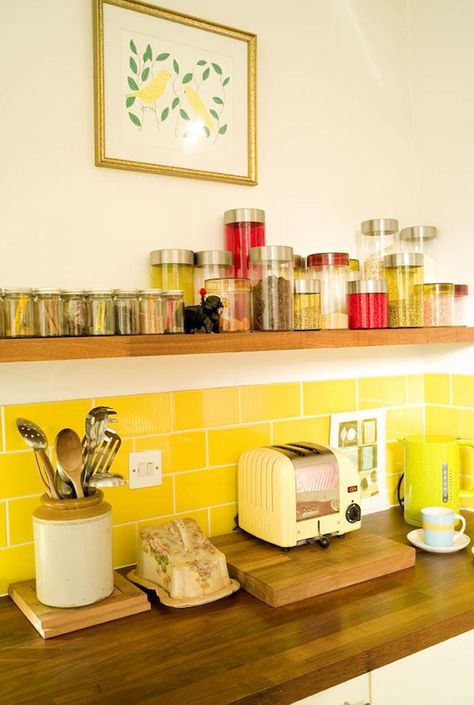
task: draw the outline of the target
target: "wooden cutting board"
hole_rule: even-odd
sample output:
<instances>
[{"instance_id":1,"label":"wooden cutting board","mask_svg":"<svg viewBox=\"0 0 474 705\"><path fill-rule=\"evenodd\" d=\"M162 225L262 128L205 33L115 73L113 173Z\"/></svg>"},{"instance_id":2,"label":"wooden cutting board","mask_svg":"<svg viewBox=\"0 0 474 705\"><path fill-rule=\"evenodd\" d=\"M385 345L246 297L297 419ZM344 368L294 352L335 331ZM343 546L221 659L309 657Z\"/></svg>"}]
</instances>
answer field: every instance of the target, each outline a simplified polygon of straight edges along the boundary
<instances>
[{"instance_id":1,"label":"wooden cutting board","mask_svg":"<svg viewBox=\"0 0 474 705\"><path fill-rule=\"evenodd\" d=\"M335 590L413 566L415 562L415 548L359 529L342 537L332 538L329 548L324 549L318 544L297 546L287 551L240 531L212 538L212 542L225 554L230 576L239 581L243 589L273 607L277 607Z\"/></svg>"}]
</instances>

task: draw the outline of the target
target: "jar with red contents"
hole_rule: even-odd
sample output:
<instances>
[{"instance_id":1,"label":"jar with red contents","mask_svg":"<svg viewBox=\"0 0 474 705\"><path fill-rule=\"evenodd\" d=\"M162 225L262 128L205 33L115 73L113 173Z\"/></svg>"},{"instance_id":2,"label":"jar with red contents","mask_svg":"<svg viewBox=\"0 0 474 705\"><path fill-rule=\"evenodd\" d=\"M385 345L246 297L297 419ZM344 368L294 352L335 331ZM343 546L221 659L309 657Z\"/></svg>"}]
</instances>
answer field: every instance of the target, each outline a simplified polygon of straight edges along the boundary
<instances>
[{"instance_id":1,"label":"jar with red contents","mask_svg":"<svg viewBox=\"0 0 474 705\"><path fill-rule=\"evenodd\" d=\"M348 303L349 325L349 329L365 329L384 328L388 327L388 302L387 283L383 280L362 280L348 282Z\"/></svg>"},{"instance_id":2,"label":"jar with red contents","mask_svg":"<svg viewBox=\"0 0 474 705\"><path fill-rule=\"evenodd\" d=\"M265 245L265 213L262 209L248 208L242 208L225 211L224 216L224 227L225 249L233 253L233 260L234 266L233 277L238 278L249 278L248 256L250 247L251 248Z\"/></svg>"}]
</instances>

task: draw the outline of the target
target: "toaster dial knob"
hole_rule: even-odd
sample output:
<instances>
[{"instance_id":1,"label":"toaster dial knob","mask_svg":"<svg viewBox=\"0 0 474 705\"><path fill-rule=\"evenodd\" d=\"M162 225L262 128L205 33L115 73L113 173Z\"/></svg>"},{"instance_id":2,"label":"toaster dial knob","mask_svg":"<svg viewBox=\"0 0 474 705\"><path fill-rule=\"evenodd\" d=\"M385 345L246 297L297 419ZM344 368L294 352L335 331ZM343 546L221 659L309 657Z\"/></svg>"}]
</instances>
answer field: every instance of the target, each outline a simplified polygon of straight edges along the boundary
<instances>
[{"instance_id":1,"label":"toaster dial knob","mask_svg":"<svg viewBox=\"0 0 474 705\"><path fill-rule=\"evenodd\" d=\"M355 503L351 503L345 512L346 520L350 523L355 523L361 520L361 509L359 505Z\"/></svg>"}]
</instances>

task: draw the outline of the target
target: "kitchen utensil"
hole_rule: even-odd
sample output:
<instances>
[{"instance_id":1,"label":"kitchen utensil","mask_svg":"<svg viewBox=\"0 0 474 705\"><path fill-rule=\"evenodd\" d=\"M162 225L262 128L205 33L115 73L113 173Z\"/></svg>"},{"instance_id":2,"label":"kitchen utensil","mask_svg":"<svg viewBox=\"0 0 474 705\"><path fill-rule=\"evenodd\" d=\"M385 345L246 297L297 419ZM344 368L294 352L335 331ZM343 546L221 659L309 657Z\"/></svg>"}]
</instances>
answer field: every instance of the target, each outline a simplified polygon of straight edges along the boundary
<instances>
[{"instance_id":1,"label":"kitchen utensil","mask_svg":"<svg viewBox=\"0 0 474 705\"><path fill-rule=\"evenodd\" d=\"M84 484L88 484L91 477L97 472L107 472L110 468L112 463L116 456L121 444L121 438L111 429L107 429L104 433L104 437L99 447L95 449L88 462L87 480L84 473Z\"/></svg>"},{"instance_id":2,"label":"kitchen utensil","mask_svg":"<svg viewBox=\"0 0 474 705\"><path fill-rule=\"evenodd\" d=\"M412 435L398 440L405 448L404 495L404 518L407 523L417 526L421 526L421 508L431 506L448 507L459 513L460 501L465 498L474 496L474 490L460 490L459 471L459 446L474 446L474 440L470 439L461 440L447 435Z\"/></svg>"},{"instance_id":3,"label":"kitchen utensil","mask_svg":"<svg viewBox=\"0 0 474 705\"><path fill-rule=\"evenodd\" d=\"M73 498L75 496L74 489L71 482L65 474L58 462L54 476L54 483L56 490L58 494L61 499Z\"/></svg>"},{"instance_id":4,"label":"kitchen utensil","mask_svg":"<svg viewBox=\"0 0 474 705\"><path fill-rule=\"evenodd\" d=\"M48 445L48 441L46 435L42 429L32 421L20 417L15 421L20 434L28 445L34 450L36 464L40 475L50 497L55 498L59 498L54 482L54 471L49 458L46 452Z\"/></svg>"},{"instance_id":5,"label":"kitchen utensil","mask_svg":"<svg viewBox=\"0 0 474 705\"><path fill-rule=\"evenodd\" d=\"M87 415L85 423L85 428L86 434L82 440L82 444L85 450L85 465L83 473L83 482L87 483L93 472L93 459L95 451L104 438L106 431L113 432L109 425L118 421L114 416L117 412L109 406L99 406L91 409Z\"/></svg>"},{"instance_id":6,"label":"kitchen utensil","mask_svg":"<svg viewBox=\"0 0 474 705\"><path fill-rule=\"evenodd\" d=\"M56 437L55 442L55 448L58 461L64 473L72 481L77 498L83 498L84 496L81 483L81 479L83 463L83 451L80 438L76 432L72 429L67 428L61 430Z\"/></svg>"},{"instance_id":7,"label":"kitchen utensil","mask_svg":"<svg viewBox=\"0 0 474 705\"><path fill-rule=\"evenodd\" d=\"M107 472L100 473L94 473L90 478L86 486L89 487L96 487L96 488L121 486L126 484L126 480L122 475L118 474L111 474Z\"/></svg>"}]
</instances>

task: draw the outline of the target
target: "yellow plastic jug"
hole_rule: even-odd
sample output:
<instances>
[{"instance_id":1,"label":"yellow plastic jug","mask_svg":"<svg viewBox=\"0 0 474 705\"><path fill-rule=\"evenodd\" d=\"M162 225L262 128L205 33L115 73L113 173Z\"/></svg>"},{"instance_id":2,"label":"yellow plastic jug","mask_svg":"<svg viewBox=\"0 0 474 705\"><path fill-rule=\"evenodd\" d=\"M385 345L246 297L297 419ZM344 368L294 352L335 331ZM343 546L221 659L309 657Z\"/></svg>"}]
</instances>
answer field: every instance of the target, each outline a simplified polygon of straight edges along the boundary
<instances>
[{"instance_id":1,"label":"yellow plastic jug","mask_svg":"<svg viewBox=\"0 0 474 705\"><path fill-rule=\"evenodd\" d=\"M459 484L460 446L470 446L474 448L474 440L468 439L458 439L446 435L414 435L398 440L405 447L404 498L404 518L407 523L417 526L421 526L421 508L431 506L443 506L451 508L459 514L460 502L464 497L474 497L474 490L460 490Z\"/></svg>"}]
</instances>

